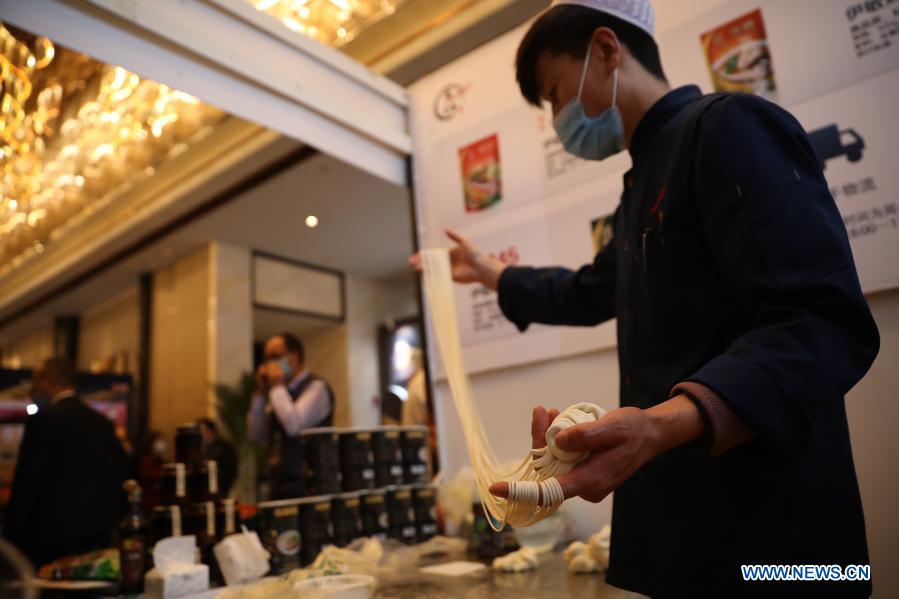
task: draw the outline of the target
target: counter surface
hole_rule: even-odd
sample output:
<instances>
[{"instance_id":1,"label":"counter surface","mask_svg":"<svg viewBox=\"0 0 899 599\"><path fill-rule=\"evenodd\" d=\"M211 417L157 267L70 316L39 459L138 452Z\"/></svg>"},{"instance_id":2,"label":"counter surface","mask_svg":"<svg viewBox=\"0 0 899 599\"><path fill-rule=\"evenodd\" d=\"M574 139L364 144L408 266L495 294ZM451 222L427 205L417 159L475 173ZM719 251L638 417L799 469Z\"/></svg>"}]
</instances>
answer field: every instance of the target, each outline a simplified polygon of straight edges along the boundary
<instances>
[{"instance_id":1,"label":"counter surface","mask_svg":"<svg viewBox=\"0 0 899 599\"><path fill-rule=\"evenodd\" d=\"M423 597L430 599L445 599L463 597L467 599L504 598L513 597L517 599L543 599L547 597L579 599L593 598L602 599L640 599L642 595L622 590L605 584L603 574L570 574L560 553L556 552L542 560L536 570L522 573L507 573L494 571L490 568L468 576L452 577L420 573L398 582L381 582L375 595L375 599L417 599Z\"/></svg>"}]
</instances>

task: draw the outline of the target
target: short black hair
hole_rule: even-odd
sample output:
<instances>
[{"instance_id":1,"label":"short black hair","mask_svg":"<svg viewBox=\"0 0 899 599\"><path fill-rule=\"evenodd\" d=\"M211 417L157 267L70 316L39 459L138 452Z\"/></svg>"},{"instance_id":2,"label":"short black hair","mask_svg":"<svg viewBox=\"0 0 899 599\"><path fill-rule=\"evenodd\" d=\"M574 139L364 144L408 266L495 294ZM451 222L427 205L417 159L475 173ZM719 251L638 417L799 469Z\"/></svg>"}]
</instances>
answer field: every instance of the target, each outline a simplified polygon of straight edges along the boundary
<instances>
[{"instance_id":1,"label":"short black hair","mask_svg":"<svg viewBox=\"0 0 899 599\"><path fill-rule=\"evenodd\" d=\"M305 354L304 347L300 339L294 334L285 332L277 334L277 336L283 339L286 348L288 352L297 353L301 364L305 363Z\"/></svg>"},{"instance_id":2,"label":"short black hair","mask_svg":"<svg viewBox=\"0 0 899 599\"><path fill-rule=\"evenodd\" d=\"M516 59L516 76L522 95L530 104L540 107L541 101L539 81L537 75L537 61L544 51L553 55L566 54L579 58L585 56L590 39L597 28L606 27L612 30L634 58L652 75L663 81L667 81L662 68L658 47L652 36L642 29L628 22L598 10L576 5L562 5L553 7L541 15L528 30L519 46Z\"/></svg>"},{"instance_id":3,"label":"short black hair","mask_svg":"<svg viewBox=\"0 0 899 599\"><path fill-rule=\"evenodd\" d=\"M72 362L66 358L62 357L51 357L44 362L40 372L42 376L56 385L60 387L66 387L74 389L77 383L76 370Z\"/></svg>"}]
</instances>

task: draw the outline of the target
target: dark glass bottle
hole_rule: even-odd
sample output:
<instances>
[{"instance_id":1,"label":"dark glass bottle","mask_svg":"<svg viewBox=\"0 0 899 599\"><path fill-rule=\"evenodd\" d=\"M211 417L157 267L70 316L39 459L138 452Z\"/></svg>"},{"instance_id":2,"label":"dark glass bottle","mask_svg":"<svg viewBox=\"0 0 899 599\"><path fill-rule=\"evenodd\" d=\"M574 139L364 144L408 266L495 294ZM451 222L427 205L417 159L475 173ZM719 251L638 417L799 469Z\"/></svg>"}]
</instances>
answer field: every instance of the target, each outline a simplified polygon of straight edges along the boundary
<instances>
[{"instance_id":1,"label":"dark glass bottle","mask_svg":"<svg viewBox=\"0 0 899 599\"><path fill-rule=\"evenodd\" d=\"M483 559L492 559L519 549L512 527L507 525L503 530L498 532L493 529L488 521L489 515L485 514L482 504L477 500L472 504L473 515L472 546L478 558Z\"/></svg>"},{"instance_id":2,"label":"dark glass bottle","mask_svg":"<svg viewBox=\"0 0 899 599\"><path fill-rule=\"evenodd\" d=\"M123 487L126 494L128 503L124 517L119 526L118 532L121 572L121 580L120 591L121 595L135 595L143 592L144 575L148 565L148 525L141 508L141 488L135 480L127 480Z\"/></svg>"}]
</instances>

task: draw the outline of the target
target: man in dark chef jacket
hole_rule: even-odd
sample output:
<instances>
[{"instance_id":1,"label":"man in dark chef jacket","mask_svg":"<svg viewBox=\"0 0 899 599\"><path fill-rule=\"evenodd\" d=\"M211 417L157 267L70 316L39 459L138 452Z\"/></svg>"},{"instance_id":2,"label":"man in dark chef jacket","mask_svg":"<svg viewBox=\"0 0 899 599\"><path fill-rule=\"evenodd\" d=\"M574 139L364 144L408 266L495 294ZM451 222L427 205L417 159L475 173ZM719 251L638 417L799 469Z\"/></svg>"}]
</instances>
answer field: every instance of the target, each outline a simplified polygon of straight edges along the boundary
<instances>
[{"instance_id":1,"label":"man in dark chef jacket","mask_svg":"<svg viewBox=\"0 0 899 599\"><path fill-rule=\"evenodd\" d=\"M28 419L18 455L10 502L4 517L3 535L20 548L37 567L58 558L108 547L113 544L112 534L118 524L124 499L122 485L128 474L128 459L110 421L81 400L75 392L75 370L64 358L51 358L35 371L33 378L35 404L45 406ZM46 398L48 402L38 401L38 397Z\"/></svg>"},{"instance_id":2,"label":"man in dark chef jacket","mask_svg":"<svg viewBox=\"0 0 899 599\"><path fill-rule=\"evenodd\" d=\"M306 369L304 348L299 338L289 333L281 333L270 338L265 345L265 361L257 371L257 392L253 399L248 417L250 436L256 441L268 444L269 493L271 499L282 499L303 496L305 492L303 454L300 434L305 429L332 425L334 400L333 390L326 381Z\"/></svg>"},{"instance_id":3,"label":"man in dark chef jacket","mask_svg":"<svg viewBox=\"0 0 899 599\"><path fill-rule=\"evenodd\" d=\"M869 369L879 349L879 335L861 290L843 223L806 134L792 114L761 98L740 94L703 95L695 85L669 89L653 36L653 12L648 0L573 0L556 3L533 24L519 46L516 65L520 91L531 104L551 103L556 131L568 152L595 161L627 149L632 160L614 218L614 236L591 263L574 271L562 268L507 267L452 231L448 234L458 244L451 252L455 280L496 289L503 314L523 332L531 323L589 326L617 318L621 406L597 422L571 427L555 439L562 450L592 450L590 458L559 479L566 495L597 502L615 490L608 583L655 597L867 597L871 582L744 582L740 565L868 565L863 514L850 445L843 397ZM537 406L533 423L535 443L540 441L553 414ZM507 496L508 483L497 483L491 491Z\"/></svg>"}]
</instances>

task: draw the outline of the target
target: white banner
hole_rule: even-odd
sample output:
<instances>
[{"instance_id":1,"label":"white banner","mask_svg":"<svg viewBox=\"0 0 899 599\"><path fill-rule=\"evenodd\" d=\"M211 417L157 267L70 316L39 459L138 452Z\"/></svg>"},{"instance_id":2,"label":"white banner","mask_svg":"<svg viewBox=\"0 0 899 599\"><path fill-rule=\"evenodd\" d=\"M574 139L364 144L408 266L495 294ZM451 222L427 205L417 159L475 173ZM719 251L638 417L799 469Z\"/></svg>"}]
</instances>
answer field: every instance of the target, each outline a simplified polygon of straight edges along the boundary
<instances>
[{"instance_id":1,"label":"white banner","mask_svg":"<svg viewBox=\"0 0 899 599\"><path fill-rule=\"evenodd\" d=\"M859 2L840 0L732 1L658 36L663 63L672 87L695 82L707 93L720 89L758 93L790 109L809 132L847 226L864 290L869 292L899 285L899 198L899 174L894 166L899 128L894 115L899 86L899 1ZM591 261L603 238L604 220L615 210L621 190L621 176L632 165L626 152L601 162L585 162L564 152L552 128L550 110L530 107L523 101L514 78L514 59L525 25L485 45L410 86L419 227L423 247L447 246L444 230L450 227L472 238L479 246L512 264L565 266L574 269ZM596 328L532 327L523 335L501 317L494 292L462 285L456 291L462 339L468 370L475 372L614 346L614 322Z\"/></svg>"}]
</instances>

